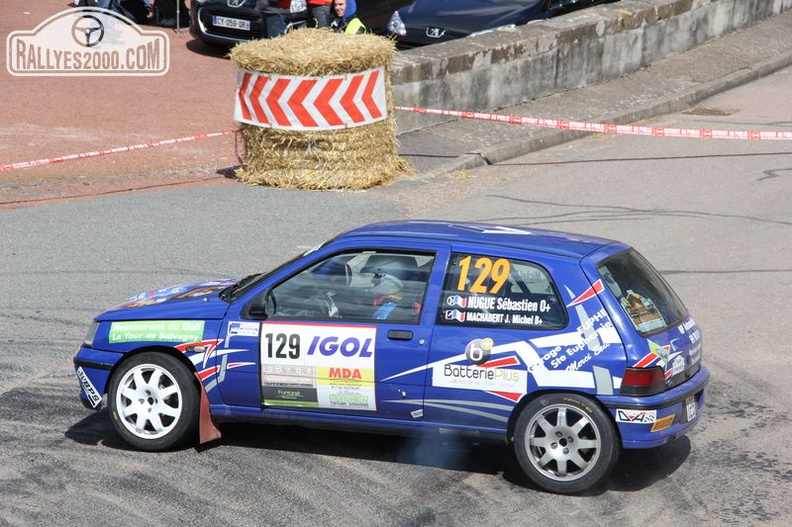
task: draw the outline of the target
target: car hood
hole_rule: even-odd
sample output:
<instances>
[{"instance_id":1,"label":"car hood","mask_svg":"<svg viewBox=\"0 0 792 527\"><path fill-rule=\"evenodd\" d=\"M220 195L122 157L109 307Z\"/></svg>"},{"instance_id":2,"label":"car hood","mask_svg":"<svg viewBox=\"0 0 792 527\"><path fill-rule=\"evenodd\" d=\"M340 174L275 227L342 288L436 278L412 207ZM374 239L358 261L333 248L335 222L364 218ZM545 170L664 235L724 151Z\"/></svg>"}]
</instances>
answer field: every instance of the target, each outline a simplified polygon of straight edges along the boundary
<instances>
[{"instance_id":1,"label":"car hood","mask_svg":"<svg viewBox=\"0 0 792 527\"><path fill-rule=\"evenodd\" d=\"M219 298L219 292L236 283L236 279L217 280L189 283L140 293L132 297L125 302L112 308L101 315L97 320L104 321L118 320L171 319L218 319L224 316L228 303Z\"/></svg>"},{"instance_id":2,"label":"car hood","mask_svg":"<svg viewBox=\"0 0 792 527\"><path fill-rule=\"evenodd\" d=\"M405 24L408 28L419 29L431 27L445 30L458 34L469 34L475 32L499 27L510 24L521 25L532 19L538 19L547 17L542 9L543 0L524 2L489 0L419 0L412 5L399 10L399 14Z\"/></svg>"}]
</instances>

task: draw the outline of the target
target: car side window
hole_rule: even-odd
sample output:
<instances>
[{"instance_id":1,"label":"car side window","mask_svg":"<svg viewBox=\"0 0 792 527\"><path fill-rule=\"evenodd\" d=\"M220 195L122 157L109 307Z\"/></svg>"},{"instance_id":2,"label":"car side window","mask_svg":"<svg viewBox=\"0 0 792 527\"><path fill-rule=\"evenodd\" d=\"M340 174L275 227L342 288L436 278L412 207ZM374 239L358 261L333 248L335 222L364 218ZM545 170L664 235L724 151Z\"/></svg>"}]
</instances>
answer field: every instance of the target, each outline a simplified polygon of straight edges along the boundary
<instances>
[{"instance_id":1,"label":"car side window","mask_svg":"<svg viewBox=\"0 0 792 527\"><path fill-rule=\"evenodd\" d=\"M480 255L453 253L444 283L442 300L436 323L444 325L522 328L558 328L565 324L565 309L560 301L549 273L538 265L523 261Z\"/></svg>"},{"instance_id":2,"label":"car side window","mask_svg":"<svg viewBox=\"0 0 792 527\"><path fill-rule=\"evenodd\" d=\"M407 253L366 250L336 254L305 269L276 286L270 291L266 300L267 319L329 320L338 319L353 321L375 321L382 320L399 323L417 323L419 318L432 266L435 260L434 255L423 253Z\"/></svg>"}]
</instances>

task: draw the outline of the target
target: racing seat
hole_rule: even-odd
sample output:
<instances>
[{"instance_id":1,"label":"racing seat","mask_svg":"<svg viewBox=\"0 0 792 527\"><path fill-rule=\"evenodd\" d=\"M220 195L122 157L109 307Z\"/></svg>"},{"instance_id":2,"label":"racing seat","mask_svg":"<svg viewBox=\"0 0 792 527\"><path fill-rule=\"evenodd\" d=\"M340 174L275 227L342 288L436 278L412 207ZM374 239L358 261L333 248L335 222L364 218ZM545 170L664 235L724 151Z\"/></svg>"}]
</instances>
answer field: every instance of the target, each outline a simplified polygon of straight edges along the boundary
<instances>
[{"instance_id":1,"label":"racing seat","mask_svg":"<svg viewBox=\"0 0 792 527\"><path fill-rule=\"evenodd\" d=\"M377 295L381 295L379 300L388 304L388 308L384 310L376 298L371 318L395 322L415 322L418 315L414 307L415 289L421 287L423 283L416 281L415 276L418 270L415 257L409 255L389 254L376 254L371 256L362 269L361 273L369 273L380 279L380 283L371 290Z\"/></svg>"}]
</instances>

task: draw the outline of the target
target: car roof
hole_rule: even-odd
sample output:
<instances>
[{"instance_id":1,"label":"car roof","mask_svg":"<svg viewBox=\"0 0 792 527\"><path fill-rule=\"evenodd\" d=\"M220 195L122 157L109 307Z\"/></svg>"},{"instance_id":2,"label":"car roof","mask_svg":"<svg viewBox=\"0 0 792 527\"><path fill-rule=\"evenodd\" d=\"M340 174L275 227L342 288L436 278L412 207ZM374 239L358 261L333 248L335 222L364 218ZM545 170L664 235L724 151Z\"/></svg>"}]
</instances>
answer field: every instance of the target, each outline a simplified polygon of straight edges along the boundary
<instances>
[{"instance_id":1,"label":"car roof","mask_svg":"<svg viewBox=\"0 0 792 527\"><path fill-rule=\"evenodd\" d=\"M443 241L449 243L460 242L492 246L498 246L553 254L575 258L581 258L607 245L613 244L624 245L614 240L587 235L540 229L495 224L449 221L427 220L408 220L376 223L350 230L338 236L337 239L347 239L357 237L381 236L411 239L416 241L425 240Z\"/></svg>"}]
</instances>

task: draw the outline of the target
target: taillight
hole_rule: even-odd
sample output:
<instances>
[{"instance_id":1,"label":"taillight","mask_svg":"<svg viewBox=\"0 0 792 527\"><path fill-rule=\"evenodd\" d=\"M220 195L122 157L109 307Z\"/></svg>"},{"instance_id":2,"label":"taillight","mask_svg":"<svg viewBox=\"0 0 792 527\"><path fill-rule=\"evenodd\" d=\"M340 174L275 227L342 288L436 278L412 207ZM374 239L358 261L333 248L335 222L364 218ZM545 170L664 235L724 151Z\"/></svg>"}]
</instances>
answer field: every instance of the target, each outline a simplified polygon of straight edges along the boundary
<instances>
[{"instance_id":1,"label":"taillight","mask_svg":"<svg viewBox=\"0 0 792 527\"><path fill-rule=\"evenodd\" d=\"M665 391L665 377L663 368L659 367L645 368L631 368L627 367L621 384L620 391L620 395L637 396L642 396L653 395Z\"/></svg>"}]
</instances>

